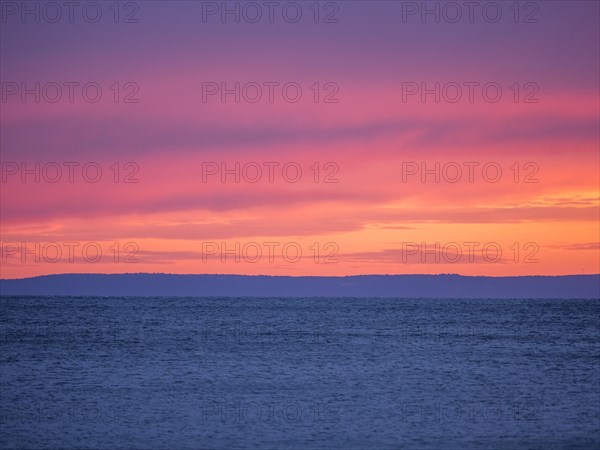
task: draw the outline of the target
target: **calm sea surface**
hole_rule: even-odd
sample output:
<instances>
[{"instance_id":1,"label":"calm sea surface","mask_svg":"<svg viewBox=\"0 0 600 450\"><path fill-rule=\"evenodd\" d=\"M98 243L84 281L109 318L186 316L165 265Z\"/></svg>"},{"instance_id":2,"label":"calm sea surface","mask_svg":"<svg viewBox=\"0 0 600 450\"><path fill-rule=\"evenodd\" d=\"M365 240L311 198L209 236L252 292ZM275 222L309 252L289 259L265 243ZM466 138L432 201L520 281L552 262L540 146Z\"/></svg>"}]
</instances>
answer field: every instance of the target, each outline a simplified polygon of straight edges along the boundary
<instances>
[{"instance_id":1,"label":"calm sea surface","mask_svg":"<svg viewBox=\"0 0 600 450\"><path fill-rule=\"evenodd\" d=\"M489 300L202 298L74 298L0 297L0 448L301 449L482 449L505 448L556 449L600 448L600 300Z\"/></svg>"}]
</instances>

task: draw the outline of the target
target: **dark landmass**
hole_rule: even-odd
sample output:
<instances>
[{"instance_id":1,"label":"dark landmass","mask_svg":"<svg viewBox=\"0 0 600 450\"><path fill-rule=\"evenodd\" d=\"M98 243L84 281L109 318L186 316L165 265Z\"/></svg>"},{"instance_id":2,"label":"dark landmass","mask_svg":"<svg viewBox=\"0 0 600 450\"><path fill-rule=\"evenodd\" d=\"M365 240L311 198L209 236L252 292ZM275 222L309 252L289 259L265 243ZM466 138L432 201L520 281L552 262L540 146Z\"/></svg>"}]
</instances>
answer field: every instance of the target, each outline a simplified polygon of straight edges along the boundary
<instances>
[{"instance_id":1,"label":"dark landmass","mask_svg":"<svg viewBox=\"0 0 600 450\"><path fill-rule=\"evenodd\" d=\"M432 275L372 275L337 277L304 276L300 277L276 276L213 275L138 274L69 274L51 275L20 279L0 279L0 296L28 295L41 296L131 296L150 297L167 296L204 297L208 296L223 297L360 297L437 298L562 298L566 299L583 298L600 298L600 274L590 275L499 277L462 276L450 274Z\"/></svg>"}]
</instances>

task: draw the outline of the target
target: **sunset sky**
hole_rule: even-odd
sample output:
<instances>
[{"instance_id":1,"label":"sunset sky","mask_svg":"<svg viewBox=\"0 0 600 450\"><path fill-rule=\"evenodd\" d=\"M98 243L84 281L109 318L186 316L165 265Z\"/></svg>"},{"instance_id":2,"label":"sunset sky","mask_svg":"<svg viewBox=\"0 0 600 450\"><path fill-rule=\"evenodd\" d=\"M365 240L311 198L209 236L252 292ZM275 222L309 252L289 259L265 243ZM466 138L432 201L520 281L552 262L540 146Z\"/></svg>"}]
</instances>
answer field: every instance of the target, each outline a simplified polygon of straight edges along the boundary
<instances>
[{"instance_id":1,"label":"sunset sky","mask_svg":"<svg viewBox=\"0 0 600 450\"><path fill-rule=\"evenodd\" d=\"M410 12L422 2L379 1L299 2L303 16L295 23L275 8L271 24L265 7L258 23L250 23L255 11L248 6L237 24L234 15L208 14L222 2L122 2L117 24L110 2L102 2L102 18L92 24L76 9L71 23L66 9L54 24L52 9L40 10L40 23L3 5L0 37L2 96L0 126L2 279L57 273L115 273L136 272L328 275L442 273L489 276L600 273L599 1L521 2L517 12L513 2L500 2L502 15L495 23L478 8L452 23L454 11L441 1L439 19ZM209 89L234 88L240 82L239 99ZM422 86L433 91L439 82L439 94L421 95ZM97 85L102 96L93 103ZM122 23L128 15L138 23ZM295 103L298 85L303 92Z\"/></svg>"}]
</instances>

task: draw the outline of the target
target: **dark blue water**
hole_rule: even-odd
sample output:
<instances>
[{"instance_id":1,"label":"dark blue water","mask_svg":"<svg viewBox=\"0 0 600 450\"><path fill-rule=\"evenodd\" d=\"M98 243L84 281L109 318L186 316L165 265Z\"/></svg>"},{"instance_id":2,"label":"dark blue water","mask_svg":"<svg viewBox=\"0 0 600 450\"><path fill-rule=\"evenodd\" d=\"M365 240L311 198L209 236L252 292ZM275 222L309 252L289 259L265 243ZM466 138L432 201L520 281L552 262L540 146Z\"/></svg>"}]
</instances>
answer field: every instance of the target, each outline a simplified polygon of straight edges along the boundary
<instances>
[{"instance_id":1,"label":"dark blue water","mask_svg":"<svg viewBox=\"0 0 600 450\"><path fill-rule=\"evenodd\" d=\"M518 448L543 449L600 448L600 302L587 300L501 300L154 298L6 298L0 298L0 448L80 448L279 449Z\"/></svg>"}]
</instances>

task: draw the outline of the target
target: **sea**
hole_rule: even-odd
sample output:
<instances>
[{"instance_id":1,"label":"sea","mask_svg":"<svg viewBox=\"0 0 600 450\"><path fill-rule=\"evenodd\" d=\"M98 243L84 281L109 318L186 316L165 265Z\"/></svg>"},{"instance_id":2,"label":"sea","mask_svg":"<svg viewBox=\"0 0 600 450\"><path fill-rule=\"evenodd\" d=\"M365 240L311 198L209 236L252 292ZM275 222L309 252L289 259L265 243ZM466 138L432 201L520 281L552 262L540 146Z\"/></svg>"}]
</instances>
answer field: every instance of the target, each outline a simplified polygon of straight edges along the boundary
<instances>
[{"instance_id":1,"label":"sea","mask_svg":"<svg viewBox=\"0 0 600 450\"><path fill-rule=\"evenodd\" d=\"M363 298L257 298L9 297L0 297L0 449L483 449L600 449L600 300L534 300Z\"/></svg>"}]
</instances>

